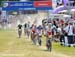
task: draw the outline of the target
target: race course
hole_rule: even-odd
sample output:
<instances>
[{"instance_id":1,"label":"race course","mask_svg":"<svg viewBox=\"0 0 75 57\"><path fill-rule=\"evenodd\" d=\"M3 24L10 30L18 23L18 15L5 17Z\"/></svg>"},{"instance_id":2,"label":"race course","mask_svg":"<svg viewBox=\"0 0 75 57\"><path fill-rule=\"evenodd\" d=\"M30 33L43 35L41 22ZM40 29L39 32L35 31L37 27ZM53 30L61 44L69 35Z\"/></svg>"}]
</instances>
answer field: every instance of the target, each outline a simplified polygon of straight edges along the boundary
<instances>
[{"instance_id":1,"label":"race course","mask_svg":"<svg viewBox=\"0 0 75 57\"><path fill-rule=\"evenodd\" d=\"M42 46L34 45L31 41L31 40L26 38L23 33L21 38L18 38L17 31L15 30L0 30L0 57L75 57L75 47L61 47L59 43L54 43L53 41L53 47L52 52L47 51L45 45L45 37L43 37L43 45Z\"/></svg>"}]
</instances>

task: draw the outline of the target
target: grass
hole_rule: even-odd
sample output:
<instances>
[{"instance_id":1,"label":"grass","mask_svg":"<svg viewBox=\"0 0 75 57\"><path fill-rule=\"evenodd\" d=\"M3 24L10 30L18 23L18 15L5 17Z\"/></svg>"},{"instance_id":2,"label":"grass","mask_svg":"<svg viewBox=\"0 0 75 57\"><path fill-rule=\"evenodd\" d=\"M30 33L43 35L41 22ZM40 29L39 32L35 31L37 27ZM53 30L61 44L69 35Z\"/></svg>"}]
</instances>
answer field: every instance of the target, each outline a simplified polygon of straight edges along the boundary
<instances>
[{"instance_id":1,"label":"grass","mask_svg":"<svg viewBox=\"0 0 75 57\"><path fill-rule=\"evenodd\" d=\"M41 46L41 47L37 45L33 45L33 43L23 35L22 34L22 38L19 39L16 31L12 30L13 31L9 30L0 30L0 57L65 57L60 55L60 56L57 54L63 54L71 57L75 57L75 48L73 47L61 47L59 43L53 43L53 51L51 53L45 49L45 39L43 36L43 46Z\"/></svg>"},{"instance_id":2,"label":"grass","mask_svg":"<svg viewBox=\"0 0 75 57\"><path fill-rule=\"evenodd\" d=\"M68 47L60 46L60 43L53 43L53 46L54 50L64 54L66 54L73 57L74 56L75 57L75 47Z\"/></svg>"}]
</instances>

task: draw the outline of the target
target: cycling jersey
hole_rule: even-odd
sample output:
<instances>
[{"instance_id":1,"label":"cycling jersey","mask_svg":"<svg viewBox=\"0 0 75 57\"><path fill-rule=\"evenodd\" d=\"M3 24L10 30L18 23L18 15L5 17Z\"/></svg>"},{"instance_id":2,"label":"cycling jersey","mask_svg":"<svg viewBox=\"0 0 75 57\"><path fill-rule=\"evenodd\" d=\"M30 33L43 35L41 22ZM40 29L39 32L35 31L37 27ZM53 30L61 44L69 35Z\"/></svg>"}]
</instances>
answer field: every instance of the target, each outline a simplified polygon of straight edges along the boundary
<instances>
[{"instance_id":1,"label":"cycling jersey","mask_svg":"<svg viewBox=\"0 0 75 57\"><path fill-rule=\"evenodd\" d=\"M18 29L22 29L22 25L20 23L18 26Z\"/></svg>"},{"instance_id":2,"label":"cycling jersey","mask_svg":"<svg viewBox=\"0 0 75 57\"><path fill-rule=\"evenodd\" d=\"M47 31L47 34L48 38L52 38L52 32L51 31Z\"/></svg>"}]
</instances>

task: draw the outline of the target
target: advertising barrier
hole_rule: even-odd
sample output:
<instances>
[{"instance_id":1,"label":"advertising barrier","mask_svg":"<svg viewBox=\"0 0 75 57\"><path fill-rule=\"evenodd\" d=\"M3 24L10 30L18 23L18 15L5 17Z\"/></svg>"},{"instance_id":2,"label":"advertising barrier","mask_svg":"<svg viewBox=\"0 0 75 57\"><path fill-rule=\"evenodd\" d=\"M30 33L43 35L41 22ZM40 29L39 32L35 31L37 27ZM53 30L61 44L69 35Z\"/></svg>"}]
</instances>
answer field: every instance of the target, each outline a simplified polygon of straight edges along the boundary
<instances>
[{"instance_id":1,"label":"advertising barrier","mask_svg":"<svg viewBox=\"0 0 75 57\"><path fill-rule=\"evenodd\" d=\"M15 2L2 2L3 5L2 10L10 11L17 10L52 10L52 1L37 1L31 2L33 1L25 2L13 1Z\"/></svg>"}]
</instances>

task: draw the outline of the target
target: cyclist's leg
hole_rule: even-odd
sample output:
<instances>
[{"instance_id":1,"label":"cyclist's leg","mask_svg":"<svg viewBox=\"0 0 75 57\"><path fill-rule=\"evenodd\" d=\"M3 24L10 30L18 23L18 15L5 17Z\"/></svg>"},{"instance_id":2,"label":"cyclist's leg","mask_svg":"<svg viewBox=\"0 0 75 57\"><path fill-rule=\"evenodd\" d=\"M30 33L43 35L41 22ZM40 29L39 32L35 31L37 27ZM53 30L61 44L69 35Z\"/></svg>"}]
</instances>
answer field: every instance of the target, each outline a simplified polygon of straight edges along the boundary
<instances>
[{"instance_id":1,"label":"cyclist's leg","mask_svg":"<svg viewBox=\"0 0 75 57\"><path fill-rule=\"evenodd\" d=\"M50 38L50 42L49 51L52 51L52 43Z\"/></svg>"},{"instance_id":2,"label":"cyclist's leg","mask_svg":"<svg viewBox=\"0 0 75 57\"><path fill-rule=\"evenodd\" d=\"M48 39L46 39L46 44L47 50L49 50Z\"/></svg>"},{"instance_id":3,"label":"cyclist's leg","mask_svg":"<svg viewBox=\"0 0 75 57\"><path fill-rule=\"evenodd\" d=\"M33 33L31 33L31 40L33 40Z\"/></svg>"},{"instance_id":4,"label":"cyclist's leg","mask_svg":"<svg viewBox=\"0 0 75 57\"><path fill-rule=\"evenodd\" d=\"M24 34L26 37L26 27L24 30Z\"/></svg>"},{"instance_id":5,"label":"cyclist's leg","mask_svg":"<svg viewBox=\"0 0 75 57\"><path fill-rule=\"evenodd\" d=\"M41 47L42 40L40 35L38 41L39 39L39 44Z\"/></svg>"},{"instance_id":6,"label":"cyclist's leg","mask_svg":"<svg viewBox=\"0 0 75 57\"><path fill-rule=\"evenodd\" d=\"M29 37L28 33L28 29L27 32L27 39Z\"/></svg>"},{"instance_id":7,"label":"cyclist's leg","mask_svg":"<svg viewBox=\"0 0 75 57\"><path fill-rule=\"evenodd\" d=\"M28 31L28 39L30 36L30 31Z\"/></svg>"},{"instance_id":8,"label":"cyclist's leg","mask_svg":"<svg viewBox=\"0 0 75 57\"><path fill-rule=\"evenodd\" d=\"M36 46L36 35L34 33L33 38L33 42Z\"/></svg>"},{"instance_id":9,"label":"cyclist's leg","mask_svg":"<svg viewBox=\"0 0 75 57\"><path fill-rule=\"evenodd\" d=\"M27 28L26 30L26 38L27 36Z\"/></svg>"},{"instance_id":10,"label":"cyclist's leg","mask_svg":"<svg viewBox=\"0 0 75 57\"><path fill-rule=\"evenodd\" d=\"M21 38L22 30L20 28L18 31L19 38Z\"/></svg>"},{"instance_id":11,"label":"cyclist's leg","mask_svg":"<svg viewBox=\"0 0 75 57\"><path fill-rule=\"evenodd\" d=\"M34 33L31 33L31 39L34 44L35 42L35 37Z\"/></svg>"},{"instance_id":12,"label":"cyclist's leg","mask_svg":"<svg viewBox=\"0 0 75 57\"><path fill-rule=\"evenodd\" d=\"M19 32L19 28L18 30L18 35L20 39Z\"/></svg>"},{"instance_id":13,"label":"cyclist's leg","mask_svg":"<svg viewBox=\"0 0 75 57\"><path fill-rule=\"evenodd\" d=\"M39 35L37 33L37 41L39 45Z\"/></svg>"},{"instance_id":14,"label":"cyclist's leg","mask_svg":"<svg viewBox=\"0 0 75 57\"><path fill-rule=\"evenodd\" d=\"M26 33L25 32L25 28L24 31L24 36Z\"/></svg>"},{"instance_id":15,"label":"cyclist's leg","mask_svg":"<svg viewBox=\"0 0 75 57\"><path fill-rule=\"evenodd\" d=\"M47 39L47 48L50 52L52 49L52 44L50 39Z\"/></svg>"}]
</instances>

